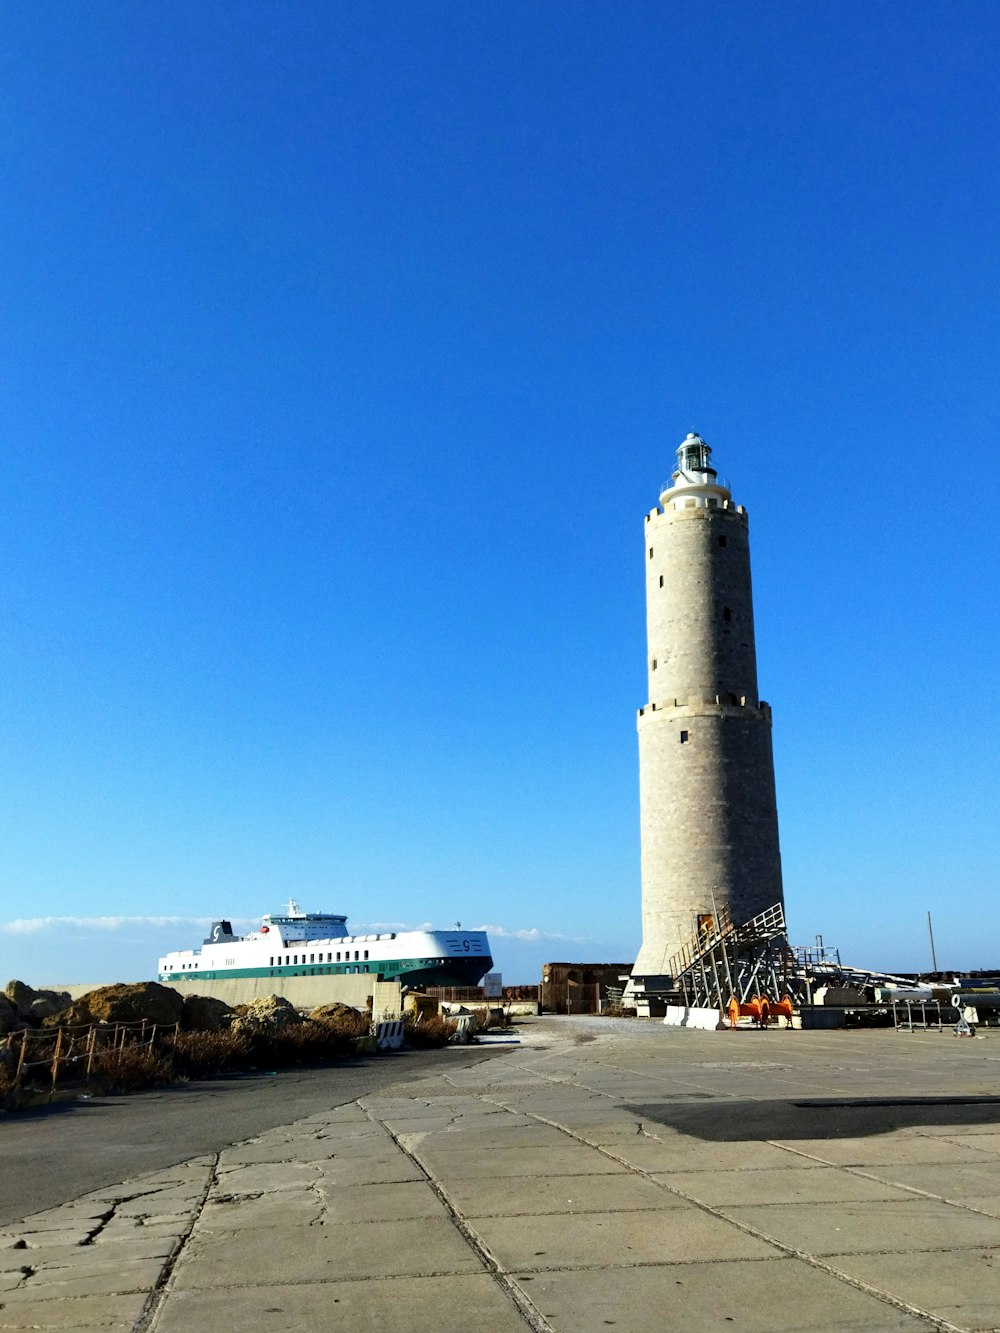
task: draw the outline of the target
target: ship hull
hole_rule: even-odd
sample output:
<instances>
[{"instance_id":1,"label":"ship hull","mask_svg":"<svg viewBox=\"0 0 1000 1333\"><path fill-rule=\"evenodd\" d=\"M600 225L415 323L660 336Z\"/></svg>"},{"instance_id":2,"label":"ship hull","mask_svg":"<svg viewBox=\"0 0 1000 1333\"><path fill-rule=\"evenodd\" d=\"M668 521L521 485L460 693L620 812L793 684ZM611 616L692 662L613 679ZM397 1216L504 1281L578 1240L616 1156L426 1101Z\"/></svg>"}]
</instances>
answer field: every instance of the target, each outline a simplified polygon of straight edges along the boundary
<instances>
[{"instance_id":1,"label":"ship hull","mask_svg":"<svg viewBox=\"0 0 1000 1333\"><path fill-rule=\"evenodd\" d=\"M450 958L441 963L428 966L415 959L373 961L364 968L364 975L370 975L373 980L399 981L406 986L462 987L477 986L492 966L492 957L479 955L473 958ZM351 965L324 964L311 966L295 966L228 968L224 967L200 969L196 975L188 971L164 970L158 974L161 983L265 979L279 981L295 977L312 977L357 975L360 969Z\"/></svg>"}]
</instances>

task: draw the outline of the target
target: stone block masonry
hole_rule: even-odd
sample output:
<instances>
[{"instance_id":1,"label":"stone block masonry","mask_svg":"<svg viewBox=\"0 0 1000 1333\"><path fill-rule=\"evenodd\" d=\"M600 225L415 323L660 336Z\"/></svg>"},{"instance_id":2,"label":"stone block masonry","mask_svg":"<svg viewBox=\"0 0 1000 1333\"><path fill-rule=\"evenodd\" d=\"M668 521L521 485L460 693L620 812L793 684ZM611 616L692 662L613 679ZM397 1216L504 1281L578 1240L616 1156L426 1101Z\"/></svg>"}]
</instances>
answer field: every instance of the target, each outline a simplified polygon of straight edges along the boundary
<instances>
[{"instance_id":1,"label":"stone block masonry","mask_svg":"<svg viewBox=\"0 0 1000 1333\"><path fill-rule=\"evenodd\" d=\"M724 905L740 923L783 900L769 706L759 699L750 565L748 516L711 465L711 450L699 436L689 435L678 450L678 466L645 523L649 702L639 712L643 943L632 976L664 976L672 956L696 934L701 919L713 917Z\"/></svg>"}]
</instances>

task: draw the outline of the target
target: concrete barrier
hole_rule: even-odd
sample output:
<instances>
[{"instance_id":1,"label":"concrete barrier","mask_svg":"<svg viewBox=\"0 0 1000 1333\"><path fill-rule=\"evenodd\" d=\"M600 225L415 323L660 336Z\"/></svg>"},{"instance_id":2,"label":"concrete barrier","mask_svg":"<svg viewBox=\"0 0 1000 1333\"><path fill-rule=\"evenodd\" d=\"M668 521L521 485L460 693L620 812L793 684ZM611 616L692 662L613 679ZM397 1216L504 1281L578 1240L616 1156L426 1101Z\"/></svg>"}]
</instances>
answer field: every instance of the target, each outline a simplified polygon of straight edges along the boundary
<instances>
[{"instance_id":1,"label":"concrete barrier","mask_svg":"<svg viewBox=\"0 0 1000 1333\"><path fill-rule=\"evenodd\" d=\"M719 1011L713 1008L700 1008L681 1006L667 1005L663 1021L664 1025L674 1027L681 1027L704 1030L715 1030L723 1026Z\"/></svg>"},{"instance_id":2,"label":"concrete barrier","mask_svg":"<svg viewBox=\"0 0 1000 1333\"><path fill-rule=\"evenodd\" d=\"M395 1019L378 1022L374 1025L374 1033L376 1040L376 1047L380 1050L397 1050L402 1048L404 1041L404 1031L402 1019Z\"/></svg>"}]
</instances>

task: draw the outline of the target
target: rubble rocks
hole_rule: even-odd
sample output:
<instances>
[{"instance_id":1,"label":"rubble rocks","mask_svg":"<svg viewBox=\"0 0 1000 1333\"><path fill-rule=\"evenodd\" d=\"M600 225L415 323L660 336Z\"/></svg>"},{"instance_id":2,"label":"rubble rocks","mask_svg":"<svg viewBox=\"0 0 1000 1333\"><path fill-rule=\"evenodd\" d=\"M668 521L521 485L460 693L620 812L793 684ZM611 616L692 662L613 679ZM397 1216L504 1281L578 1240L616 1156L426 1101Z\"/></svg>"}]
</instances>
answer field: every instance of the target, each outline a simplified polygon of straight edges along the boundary
<instances>
[{"instance_id":1,"label":"rubble rocks","mask_svg":"<svg viewBox=\"0 0 1000 1333\"><path fill-rule=\"evenodd\" d=\"M307 1015L310 1020L337 1024L347 1021L354 1023L362 1017L362 1013L357 1009L339 1002L320 1004Z\"/></svg>"},{"instance_id":2,"label":"rubble rocks","mask_svg":"<svg viewBox=\"0 0 1000 1333\"><path fill-rule=\"evenodd\" d=\"M217 1032L228 1026L234 1010L221 999L208 996L196 995L184 995L183 1002L182 1028L189 1031L210 1032Z\"/></svg>"},{"instance_id":3,"label":"rubble rocks","mask_svg":"<svg viewBox=\"0 0 1000 1333\"><path fill-rule=\"evenodd\" d=\"M0 994L0 1035L19 1030L25 1026L24 1022L19 1016L17 1008L6 994Z\"/></svg>"},{"instance_id":4,"label":"rubble rocks","mask_svg":"<svg viewBox=\"0 0 1000 1333\"><path fill-rule=\"evenodd\" d=\"M44 1029L55 1029L61 1027L84 1027L93 1025L97 1020L86 1005L81 1000L71 1001L68 1007L42 1019L40 1025Z\"/></svg>"},{"instance_id":5,"label":"rubble rocks","mask_svg":"<svg viewBox=\"0 0 1000 1333\"><path fill-rule=\"evenodd\" d=\"M231 1025L232 1032L253 1035L301 1023L302 1019L289 1000L276 995L257 998L245 1005L237 1006Z\"/></svg>"},{"instance_id":6,"label":"rubble rocks","mask_svg":"<svg viewBox=\"0 0 1000 1333\"><path fill-rule=\"evenodd\" d=\"M43 989L37 990L16 979L10 981L5 988L4 997L14 1008L18 1017L32 1025L37 1025L42 1020L67 1008L71 1002L69 993Z\"/></svg>"},{"instance_id":7,"label":"rubble rocks","mask_svg":"<svg viewBox=\"0 0 1000 1333\"><path fill-rule=\"evenodd\" d=\"M79 1004L90 1012L96 1021L112 1023L147 1020L158 1025L172 1026L182 1019L185 1001L177 991L156 982L141 982L132 984L119 983L97 988L81 997Z\"/></svg>"}]
</instances>

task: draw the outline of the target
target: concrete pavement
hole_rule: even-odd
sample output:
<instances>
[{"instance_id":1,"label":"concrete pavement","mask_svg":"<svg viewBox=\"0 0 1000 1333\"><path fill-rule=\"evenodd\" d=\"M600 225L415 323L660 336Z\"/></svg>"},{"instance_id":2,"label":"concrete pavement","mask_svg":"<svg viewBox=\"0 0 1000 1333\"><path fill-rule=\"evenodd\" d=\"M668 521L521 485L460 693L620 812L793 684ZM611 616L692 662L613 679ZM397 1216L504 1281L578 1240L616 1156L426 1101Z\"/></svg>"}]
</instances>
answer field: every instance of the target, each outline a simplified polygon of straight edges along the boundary
<instances>
[{"instance_id":1,"label":"concrete pavement","mask_svg":"<svg viewBox=\"0 0 1000 1333\"><path fill-rule=\"evenodd\" d=\"M288 1124L166 1170L148 1172L25 1219L0 1235L0 1329L152 1330L156 1333L372 1329L601 1331L619 1325L688 1330L987 1330L1000 1326L1000 1040L882 1031L701 1033L624 1020L540 1019L519 1028L524 1044L474 1066L442 1063L432 1075L297 1119L290 1103Z\"/></svg>"},{"instance_id":2,"label":"concrete pavement","mask_svg":"<svg viewBox=\"0 0 1000 1333\"><path fill-rule=\"evenodd\" d=\"M61 1101L12 1116L0 1115L0 1231L24 1217L142 1173L163 1170L187 1159L217 1152L221 1147L253 1137L293 1118L301 1118L389 1085L425 1077L441 1066L442 1052L409 1049L388 1059L376 1056L340 1062L324 1067L292 1067L277 1074L263 1071L189 1082L135 1096L107 1095ZM447 1051L449 1063L482 1062L482 1053L477 1046Z\"/></svg>"}]
</instances>

